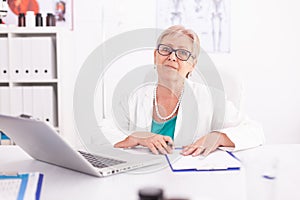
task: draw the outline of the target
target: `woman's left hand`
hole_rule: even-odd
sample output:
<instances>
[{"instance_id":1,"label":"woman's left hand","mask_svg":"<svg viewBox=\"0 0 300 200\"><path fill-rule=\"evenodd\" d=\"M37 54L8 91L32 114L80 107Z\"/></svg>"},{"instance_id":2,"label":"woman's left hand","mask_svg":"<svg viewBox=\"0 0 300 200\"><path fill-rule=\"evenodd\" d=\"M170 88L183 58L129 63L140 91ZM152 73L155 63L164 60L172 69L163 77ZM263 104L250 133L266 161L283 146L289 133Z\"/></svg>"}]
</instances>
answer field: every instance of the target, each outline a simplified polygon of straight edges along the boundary
<instances>
[{"instance_id":1,"label":"woman's left hand","mask_svg":"<svg viewBox=\"0 0 300 200\"><path fill-rule=\"evenodd\" d=\"M181 155L187 156L188 155L197 156L201 154L204 156L206 156L210 153L216 150L219 146L234 147L234 143L223 133L219 132L214 131L216 132L212 132L202 137L192 144L185 146L184 147L181 153L183 154Z\"/></svg>"}]
</instances>

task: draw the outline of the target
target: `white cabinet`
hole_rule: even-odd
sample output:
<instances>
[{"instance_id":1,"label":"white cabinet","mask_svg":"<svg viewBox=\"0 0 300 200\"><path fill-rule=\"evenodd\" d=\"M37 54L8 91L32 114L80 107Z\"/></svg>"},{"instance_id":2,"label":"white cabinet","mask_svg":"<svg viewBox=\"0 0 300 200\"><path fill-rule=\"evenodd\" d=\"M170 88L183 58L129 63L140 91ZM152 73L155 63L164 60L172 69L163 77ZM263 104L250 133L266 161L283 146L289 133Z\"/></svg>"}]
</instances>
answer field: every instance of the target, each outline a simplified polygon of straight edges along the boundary
<instances>
[{"instance_id":1,"label":"white cabinet","mask_svg":"<svg viewBox=\"0 0 300 200\"><path fill-rule=\"evenodd\" d=\"M63 40L67 37L70 31L61 29L54 27L42 27L33 28L9 27L0 29L0 113L17 116L21 114L25 114L30 115L34 118L38 118L51 124L59 131L62 125L62 119L60 106L61 92L60 68L69 66L60 66L67 63L63 59L68 56L63 56L66 52L62 50L65 43Z\"/></svg>"}]
</instances>

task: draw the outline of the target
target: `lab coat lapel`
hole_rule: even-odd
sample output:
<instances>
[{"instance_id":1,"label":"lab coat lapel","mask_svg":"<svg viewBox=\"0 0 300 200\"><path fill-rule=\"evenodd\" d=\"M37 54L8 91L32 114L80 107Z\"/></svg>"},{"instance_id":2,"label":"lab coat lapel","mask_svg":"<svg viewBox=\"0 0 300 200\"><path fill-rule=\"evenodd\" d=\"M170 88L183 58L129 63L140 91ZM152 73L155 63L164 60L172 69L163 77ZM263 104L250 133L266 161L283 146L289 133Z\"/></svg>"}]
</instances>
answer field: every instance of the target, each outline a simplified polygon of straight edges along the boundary
<instances>
[{"instance_id":1,"label":"lab coat lapel","mask_svg":"<svg viewBox=\"0 0 300 200\"><path fill-rule=\"evenodd\" d=\"M179 146L191 144L194 140L195 139L195 135L197 132L197 127L198 117L199 117L197 108L198 108L196 99L190 84L186 80L185 82L184 91L180 107L178 112L176 125L174 135L175 145Z\"/></svg>"},{"instance_id":2,"label":"lab coat lapel","mask_svg":"<svg viewBox=\"0 0 300 200\"><path fill-rule=\"evenodd\" d=\"M151 131L152 118L153 112L153 98L154 86L152 87L147 87L146 92L145 90L144 96L140 102L140 109L137 109L139 113L138 112L139 116L137 119L139 127L143 127L146 129L143 131Z\"/></svg>"}]
</instances>

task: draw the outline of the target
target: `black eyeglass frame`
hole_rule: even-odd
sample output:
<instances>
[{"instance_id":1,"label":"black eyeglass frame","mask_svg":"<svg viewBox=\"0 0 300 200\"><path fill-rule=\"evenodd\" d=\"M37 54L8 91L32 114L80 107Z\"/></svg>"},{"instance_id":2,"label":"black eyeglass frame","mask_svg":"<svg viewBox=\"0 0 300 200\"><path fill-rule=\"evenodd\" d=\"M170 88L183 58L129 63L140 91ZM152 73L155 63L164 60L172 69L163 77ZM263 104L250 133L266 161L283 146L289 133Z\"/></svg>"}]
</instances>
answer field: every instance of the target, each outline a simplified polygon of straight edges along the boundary
<instances>
[{"instance_id":1,"label":"black eyeglass frame","mask_svg":"<svg viewBox=\"0 0 300 200\"><path fill-rule=\"evenodd\" d=\"M174 49L171 47L167 45L163 44L159 44L157 47L157 50L160 55L164 56L168 56L172 54L174 51L176 56L179 60L183 61L187 61L190 57L194 58L195 57L191 55L193 54L189 51L184 49ZM168 52L168 54L162 54L159 49L162 45L166 47L171 48L169 49L172 51ZM178 56L177 53L179 51L183 51L187 53L188 53L188 55L187 59L183 59Z\"/></svg>"}]
</instances>

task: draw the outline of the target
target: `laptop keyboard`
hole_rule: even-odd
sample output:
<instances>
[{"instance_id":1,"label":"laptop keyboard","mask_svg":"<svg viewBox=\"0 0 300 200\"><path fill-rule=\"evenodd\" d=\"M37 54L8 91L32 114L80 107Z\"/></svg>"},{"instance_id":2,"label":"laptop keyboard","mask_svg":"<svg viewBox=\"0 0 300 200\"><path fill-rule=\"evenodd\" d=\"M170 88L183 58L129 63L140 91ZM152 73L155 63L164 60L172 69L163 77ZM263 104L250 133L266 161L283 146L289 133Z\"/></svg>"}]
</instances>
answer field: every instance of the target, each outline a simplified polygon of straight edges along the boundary
<instances>
[{"instance_id":1,"label":"laptop keyboard","mask_svg":"<svg viewBox=\"0 0 300 200\"><path fill-rule=\"evenodd\" d=\"M87 160L95 167L99 168L103 168L119 164L124 163L126 163L126 161L118 160L110 158L108 158L91 154L86 152L81 151L77 151Z\"/></svg>"}]
</instances>

